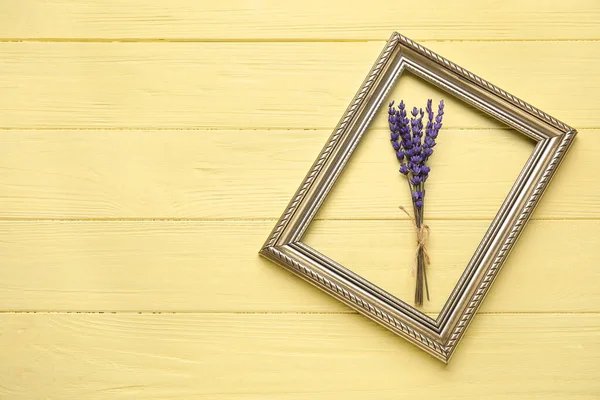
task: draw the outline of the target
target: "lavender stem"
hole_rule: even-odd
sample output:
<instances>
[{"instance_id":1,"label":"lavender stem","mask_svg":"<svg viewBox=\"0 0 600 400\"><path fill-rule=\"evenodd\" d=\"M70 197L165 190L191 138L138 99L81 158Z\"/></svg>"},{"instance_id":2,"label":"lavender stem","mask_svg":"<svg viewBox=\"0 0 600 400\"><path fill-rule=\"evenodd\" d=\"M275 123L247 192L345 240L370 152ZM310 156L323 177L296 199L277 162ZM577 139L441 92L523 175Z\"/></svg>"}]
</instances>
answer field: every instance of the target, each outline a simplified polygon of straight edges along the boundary
<instances>
[{"instance_id":1,"label":"lavender stem","mask_svg":"<svg viewBox=\"0 0 600 400\"><path fill-rule=\"evenodd\" d=\"M429 291L428 286L428 282L426 272L426 268L427 266L424 261L424 256L425 255L421 254L422 256L423 268L424 280L427 298L428 301L430 301ZM420 213L421 225L424 223L424 204L425 194L424 181L421 185L421 190L423 194L423 204L421 207Z\"/></svg>"}]
</instances>

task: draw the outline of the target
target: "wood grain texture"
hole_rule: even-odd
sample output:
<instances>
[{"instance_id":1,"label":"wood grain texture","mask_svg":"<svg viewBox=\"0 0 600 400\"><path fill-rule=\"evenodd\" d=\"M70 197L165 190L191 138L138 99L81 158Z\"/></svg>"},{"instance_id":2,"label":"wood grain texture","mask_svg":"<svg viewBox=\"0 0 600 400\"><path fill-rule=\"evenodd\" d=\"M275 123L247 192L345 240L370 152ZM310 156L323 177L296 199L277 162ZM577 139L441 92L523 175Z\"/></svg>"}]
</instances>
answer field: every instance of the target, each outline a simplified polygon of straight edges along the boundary
<instances>
[{"instance_id":1,"label":"wood grain texture","mask_svg":"<svg viewBox=\"0 0 600 400\"><path fill-rule=\"evenodd\" d=\"M212 1L174 0L163 2L139 0L3 0L0 4L0 38L73 38L216 40L284 40L297 39L380 40L389 36L392 31L397 30L414 39L450 39L454 40L475 39L495 40L518 39L600 39L600 4L594 0L578 0L567 2L559 0L529 1L457 1L430 0L426 7L411 7L409 17L404 3L380 0L365 2L351 2L339 0L320 2L229 0L225 2Z\"/></svg>"},{"instance_id":2,"label":"wood grain texture","mask_svg":"<svg viewBox=\"0 0 600 400\"><path fill-rule=\"evenodd\" d=\"M0 128L228 128L333 129L383 47L384 41L371 42L317 43L0 43L0 91ZM600 91L600 41L582 42L426 42L422 44L559 119L580 129L600 126L598 91ZM447 101L446 128L489 128L501 125L419 80L402 77L390 97L395 98L405 94L410 98L444 97ZM374 120L374 127L386 128L385 114Z\"/></svg>"},{"instance_id":3,"label":"wood grain texture","mask_svg":"<svg viewBox=\"0 0 600 400\"><path fill-rule=\"evenodd\" d=\"M50 218L57 219L122 218L277 219L328 138L329 131L105 131L0 131L0 218ZM427 219L489 219L494 216L533 148L533 143L515 132L503 130L443 130L436 153L431 159L432 173L428 184ZM399 204L411 204L405 185L397 171L396 161L385 130L374 130L366 135L317 218L322 219L391 219L406 218L398 209ZM599 170L595 154L600 145L600 130L587 130L581 132L557 176L532 218L598 218L600 214L600 185L595 184Z\"/></svg>"},{"instance_id":4,"label":"wood grain texture","mask_svg":"<svg viewBox=\"0 0 600 400\"><path fill-rule=\"evenodd\" d=\"M600 395L600 384L597 367L600 362L600 318L596 315L478 315L451 363L447 367L359 315L246 315L242 314L160 315L104 315L0 314L0 359L0 396L13 400L32 400L54 398L67 400L196 398L227 399L395 399L406 397L429 399L459 399L470 398L503 399L597 399Z\"/></svg>"},{"instance_id":5,"label":"wood grain texture","mask_svg":"<svg viewBox=\"0 0 600 400\"><path fill-rule=\"evenodd\" d=\"M213 221L4 221L0 223L0 253L4 262L0 272L0 302L3 310L124 311L315 312L351 312L348 308L277 266L257 256L257 252L275 222L269 221L228 222ZM600 292L598 288L600 252L581 250L598 248L600 221L532 221L516 246L482 308L482 312L600 312ZM414 279L410 273L414 252L414 233L409 221L324 221L313 223L305 240L308 244L366 277L390 292L410 302L413 294ZM434 313L439 311L491 221L431 221L432 235L430 242L432 301L423 310Z\"/></svg>"},{"instance_id":6,"label":"wood grain texture","mask_svg":"<svg viewBox=\"0 0 600 400\"><path fill-rule=\"evenodd\" d=\"M409 8L402 2L296 1L4 0L0 2L0 330L0 400L185 399L474 399L600 399L600 250L600 152L600 4L597 0L489 1L432 1ZM581 131L574 145L448 367L278 267L257 256L257 252L353 96L388 38L395 29ZM424 311L436 315L532 148L532 143L411 75L403 76L390 96L418 106L428 98L445 98L447 113L428 188L427 217L433 231L430 243L432 299ZM396 206L409 202L386 138L386 114L381 112L306 236L306 242L403 299L412 299L413 231Z\"/></svg>"}]
</instances>

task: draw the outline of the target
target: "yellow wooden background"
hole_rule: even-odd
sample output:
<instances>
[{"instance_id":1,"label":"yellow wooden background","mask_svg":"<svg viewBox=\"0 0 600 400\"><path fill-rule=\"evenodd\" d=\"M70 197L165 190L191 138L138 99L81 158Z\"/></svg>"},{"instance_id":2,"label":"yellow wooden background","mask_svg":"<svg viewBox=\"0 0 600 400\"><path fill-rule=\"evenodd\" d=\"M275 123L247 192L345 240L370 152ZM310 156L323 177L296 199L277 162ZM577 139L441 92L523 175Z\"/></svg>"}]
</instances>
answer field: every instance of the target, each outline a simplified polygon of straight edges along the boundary
<instances>
[{"instance_id":1,"label":"yellow wooden background","mask_svg":"<svg viewBox=\"0 0 600 400\"><path fill-rule=\"evenodd\" d=\"M67 399L587 399L600 399L600 6L599 0L401 1L153 0L0 0L0 400ZM448 367L257 255L258 250L393 30L399 31L580 130L576 142ZM426 217L432 228L430 277L433 297L423 310L436 315L532 148L533 143L448 97L446 121L432 165ZM380 114L307 236L306 242L408 301L414 286L409 271L413 253L411 225L396 207L409 201L385 132L385 116ZM444 94L408 75L402 78L392 97L415 104Z\"/></svg>"}]
</instances>

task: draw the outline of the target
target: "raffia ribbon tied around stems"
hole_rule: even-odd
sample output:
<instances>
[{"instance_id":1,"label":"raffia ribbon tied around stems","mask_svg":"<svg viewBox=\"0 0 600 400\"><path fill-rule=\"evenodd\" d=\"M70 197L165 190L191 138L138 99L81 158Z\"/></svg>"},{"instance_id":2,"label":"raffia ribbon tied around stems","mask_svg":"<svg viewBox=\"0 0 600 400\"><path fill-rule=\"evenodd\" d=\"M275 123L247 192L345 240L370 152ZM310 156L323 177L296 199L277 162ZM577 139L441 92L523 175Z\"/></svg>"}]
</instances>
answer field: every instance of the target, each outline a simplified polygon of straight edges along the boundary
<instances>
[{"instance_id":1,"label":"raffia ribbon tied around stems","mask_svg":"<svg viewBox=\"0 0 600 400\"><path fill-rule=\"evenodd\" d=\"M415 254L415 260L412 271L413 277L416 273L417 278L415 296L415 303L421 306L423 299L423 283L425 287L428 301L429 299L429 293L426 272L426 266L430 264L430 258L427 249L427 242L430 232L430 227L425 224L419 224L417 220L410 215L410 213L402 206L398 206L408 217L412 223L415 229L417 240L417 248Z\"/></svg>"}]
</instances>

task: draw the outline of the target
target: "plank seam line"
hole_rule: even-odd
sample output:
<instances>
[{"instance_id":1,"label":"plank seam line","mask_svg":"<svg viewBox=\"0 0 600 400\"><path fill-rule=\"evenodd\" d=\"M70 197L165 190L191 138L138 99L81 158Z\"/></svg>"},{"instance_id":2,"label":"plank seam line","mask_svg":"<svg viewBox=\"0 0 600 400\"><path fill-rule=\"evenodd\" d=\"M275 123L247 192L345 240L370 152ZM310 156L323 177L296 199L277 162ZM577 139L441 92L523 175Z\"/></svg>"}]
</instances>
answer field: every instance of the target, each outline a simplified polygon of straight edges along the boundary
<instances>
[{"instance_id":1,"label":"plank seam line","mask_svg":"<svg viewBox=\"0 0 600 400\"><path fill-rule=\"evenodd\" d=\"M14 217L0 217L0 222L101 222L238 222L242 223L247 222L270 222L277 221L277 218L200 218L154 217L129 218L125 217L121 218L40 218ZM315 218L314 221L354 221L375 222L398 221L408 221L409 218L395 217L389 218ZM600 217L595 218L585 217L558 218L544 217L532 217L531 220L542 221L599 221ZM426 220L431 221L491 221L491 218L462 218L440 217L433 217Z\"/></svg>"},{"instance_id":2,"label":"plank seam line","mask_svg":"<svg viewBox=\"0 0 600 400\"><path fill-rule=\"evenodd\" d=\"M311 131L309 132L324 131L331 132L333 128L329 127L297 128L281 127L251 127L247 128L231 127L130 127L64 127L58 126L56 127L0 127L0 131L21 131L25 132L36 131L132 131L136 132L155 131L233 131L237 132L252 131L288 131L292 132ZM504 126L498 127L455 127L449 126L445 127L446 131L514 131L512 128ZM589 130L599 130L600 126L590 126L584 127L578 126L578 132ZM386 131L386 128L372 128L371 131Z\"/></svg>"},{"instance_id":3,"label":"plank seam line","mask_svg":"<svg viewBox=\"0 0 600 400\"><path fill-rule=\"evenodd\" d=\"M209 311L187 310L171 311L92 311L88 310L82 311L66 311L38 310L34 311L22 310L0 310L0 314L38 314L42 315L57 314L65 314L104 315L164 315L187 314L210 315L362 315L357 312L351 311L328 312L308 311ZM505 312L478 312L477 315L600 315L600 311L525 311L521 312L517 311L509 311ZM437 314L429 311L424 314L434 316Z\"/></svg>"},{"instance_id":4,"label":"plank seam line","mask_svg":"<svg viewBox=\"0 0 600 400\"><path fill-rule=\"evenodd\" d=\"M57 38L45 38L42 37L38 38L0 38L0 43L357 43L384 42L385 40L381 38L330 38L324 39L314 38ZM456 38L440 39L415 38L414 40L421 42L428 43L434 42L441 43L447 42L452 43L474 43L481 42L485 43L538 42L595 42L600 41L600 38L551 38L544 39L540 38L524 39L460 39Z\"/></svg>"},{"instance_id":5,"label":"plank seam line","mask_svg":"<svg viewBox=\"0 0 600 400\"><path fill-rule=\"evenodd\" d=\"M0 131L94 131L312 131L325 131L330 132L332 128L319 127L309 128L270 127L251 127L247 128L227 127L190 127L186 128L178 127L61 127L56 127L0 127ZM502 130L511 131L513 128L505 127L454 127L448 126L445 130L456 131L475 131ZM374 131L385 131L385 128L373 128ZM580 128L579 131L586 129L600 129L592 127L590 128Z\"/></svg>"}]
</instances>

